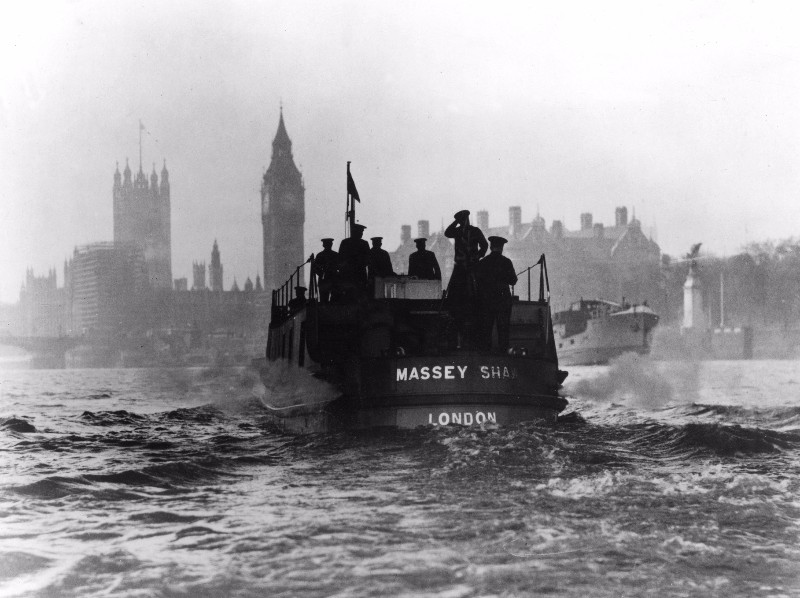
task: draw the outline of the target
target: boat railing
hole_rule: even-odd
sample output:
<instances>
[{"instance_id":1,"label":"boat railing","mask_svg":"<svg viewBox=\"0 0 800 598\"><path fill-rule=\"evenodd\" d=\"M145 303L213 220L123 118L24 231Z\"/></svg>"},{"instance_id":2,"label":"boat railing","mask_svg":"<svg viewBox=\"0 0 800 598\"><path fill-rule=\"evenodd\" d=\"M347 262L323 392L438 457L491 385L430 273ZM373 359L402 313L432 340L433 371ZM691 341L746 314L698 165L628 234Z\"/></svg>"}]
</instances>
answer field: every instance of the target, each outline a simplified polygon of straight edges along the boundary
<instances>
[{"instance_id":1,"label":"boat railing","mask_svg":"<svg viewBox=\"0 0 800 598\"><path fill-rule=\"evenodd\" d=\"M296 267L294 271L282 286L272 291L272 308L271 313L273 323L285 319L290 315L289 308L289 303L294 296L293 292L296 286L300 285L304 278L302 271L306 265L313 264L314 254L311 254L307 261ZM313 267L312 272L309 278L310 282L309 284L307 301L316 300L318 294L316 278L313 273Z\"/></svg>"},{"instance_id":2,"label":"boat railing","mask_svg":"<svg viewBox=\"0 0 800 598\"><path fill-rule=\"evenodd\" d=\"M539 294L538 302L550 302L550 294L549 279L547 270L545 254L541 254L540 258L536 263L517 273L518 278L525 273L527 276L527 300L531 302L531 271L538 266L540 266ZM546 299L545 296L545 290L546 292Z\"/></svg>"}]
</instances>

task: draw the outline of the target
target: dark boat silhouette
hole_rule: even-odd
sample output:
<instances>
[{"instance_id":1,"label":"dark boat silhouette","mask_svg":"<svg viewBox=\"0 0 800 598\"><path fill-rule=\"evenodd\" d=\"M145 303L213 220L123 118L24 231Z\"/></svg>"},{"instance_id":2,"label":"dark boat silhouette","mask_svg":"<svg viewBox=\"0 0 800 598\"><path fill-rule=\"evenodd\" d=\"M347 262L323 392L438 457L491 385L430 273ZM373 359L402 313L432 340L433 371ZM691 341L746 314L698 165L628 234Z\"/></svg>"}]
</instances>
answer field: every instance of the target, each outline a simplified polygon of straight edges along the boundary
<instances>
[{"instance_id":1,"label":"dark boat silhouette","mask_svg":"<svg viewBox=\"0 0 800 598\"><path fill-rule=\"evenodd\" d=\"M304 305L290 307L293 287L305 278L303 269L307 263L298 267L282 287L273 291L271 320L266 351L267 371L271 362L283 362L289 367L304 368L335 387L339 395L329 399L310 398L285 404L279 397L265 396L263 400L273 421L290 430L309 432L382 427L413 428L419 426L495 424L506 425L534 419L554 423L568 402L558 393L568 372L560 371L552 325L545 259L531 269L540 266L540 287L538 300L513 298L510 331L510 349L500 352L495 334L490 349L473 342L459 343L457 326L444 298L440 280L419 280L405 276L376 278L370 291L351 301L321 302L314 274L310 276L309 295ZM352 226L355 214L348 199L348 218Z\"/></svg>"}]
</instances>

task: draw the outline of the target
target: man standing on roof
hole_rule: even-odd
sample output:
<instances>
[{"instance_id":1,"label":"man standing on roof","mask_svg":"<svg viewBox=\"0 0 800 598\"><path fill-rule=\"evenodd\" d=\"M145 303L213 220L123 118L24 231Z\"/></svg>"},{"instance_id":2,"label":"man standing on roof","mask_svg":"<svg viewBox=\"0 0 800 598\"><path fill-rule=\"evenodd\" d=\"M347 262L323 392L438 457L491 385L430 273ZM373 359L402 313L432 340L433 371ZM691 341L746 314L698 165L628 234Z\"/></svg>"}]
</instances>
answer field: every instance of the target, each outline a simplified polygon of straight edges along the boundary
<instances>
[{"instance_id":1,"label":"man standing on roof","mask_svg":"<svg viewBox=\"0 0 800 598\"><path fill-rule=\"evenodd\" d=\"M369 272L368 276L371 281L378 277L384 277L395 276L392 265L390 256L388 252L382 248L382 237L371 237L372 247L369 254Z\"/></svg>"},{"instance_id":2,"label":"man standing on roof","mask_svg":"<svg viewBox=\"0 0 800 598\"><path fill-rule=\"evenodd\" d=\"M305 295L307 289L302 286L295 286L295 297L290 300L288 304L289 313L293 313L300 310L307 304L307 299Z\"/></svg>"},{"instance_id":3,"label":"man standing on roof","mask_svg":"<svg viewBox=\"0 0 800 598\"><path fill-rule=\"evenodd\" d=\"M369 244L363 238L363 232L366 226L355 223L351 225L350 237L342 240L339 247L339 272L343 294L350 299L354 299L365 292L367 281L367 270L369 262L370 250Z\"/></svg>"},{"instance_id":4,"label":"man standing on roof","mask_svg":"<svg viewBox=\"0 0 800 598\"><path fill-rule=\"evenodd\" d=\"M455 240L454 268L447 289L447 302L455 321L458 334L457 347L461 347L467 328L474 324L477 297L476 291L475 268L478 262L487 252L488 244L481 230L469 223L470 210L461 210L454 215L454 221L446 228L444 235Z\"/></svg>"},{"instance_id":5,"label":"man standing on roof","mask_svg":"<svg viewBox=\"0 0 800 598\"><path fill-rule=\"evenodd\" d=\"M426 249L426 238L417 238L414 242L416 243L417 251L409 255L408 275L423 280L441 280L441 271L436 256L433 252Z\"/></svg>"},{"instance_id":6,"label":"man standing on roof","mask_svg":"<svg viewBox=\"0 0 800 598\"><path fill-rule=\"evenodd\" d=\"M333 238L322 238L322 242L324 249L317 254L313 262L312 267L313 273L317 275L320 302L327 303L330 301L332 293L337 282L339 267L339 255L336 251L332 250Z\"/></svg>"},{"instance_id":7,"label":"man standing on roof","mask_svg":"<svg viewBox=\"0 0 800 598\"><path fill-rule=\"evenodd\" d=\"M512 300L512 296L509 287L516 284L517 278L513 265L510 259L502 255L503 248L507 240L501 237L489 236L491 252L477 264L476 274L481 320L481 342L485 349L491 349L493 326L497 325L499 349L503 352L508 351Z\"/></svg>"}]
</instances>

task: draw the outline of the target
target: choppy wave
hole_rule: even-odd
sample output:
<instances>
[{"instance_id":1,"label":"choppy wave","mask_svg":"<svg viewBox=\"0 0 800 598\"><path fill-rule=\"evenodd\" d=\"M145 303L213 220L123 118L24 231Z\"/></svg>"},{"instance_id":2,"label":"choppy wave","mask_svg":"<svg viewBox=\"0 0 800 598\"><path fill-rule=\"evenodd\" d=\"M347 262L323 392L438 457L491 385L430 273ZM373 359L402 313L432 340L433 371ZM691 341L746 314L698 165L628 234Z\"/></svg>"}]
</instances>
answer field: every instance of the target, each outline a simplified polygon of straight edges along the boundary
<instances>
[{"instance_id":1,"label":"choppy wave","mask_svg":"<svg viewBox=\"0 0 800 598\"><path fill-rule=\"evenodd\" d=\"M427 595L436 596L529 595L598 596L643 595L765 596L797 594L800 532L797 498L800 493L800 406L745 398L726 402L724 379L717 379L716 402L709 400L705 382L685 395L666 368L659 369L672 390L664 403L651 402L647 387L599 396L578 393L571 401L572 414L551 428L528 424L291 436L274 430L258 394L277 392L290 401L295 374L278 371L266 391L252 372L224 371L115 373L109 380L92 371L84 389L76 378L44 402L44 389L31 384L30 401L18 396L2 417L27 421L36 431L23 433L0 425L0 514L0 595L49 596L168 596ZM612 369L585 370L577 381L601 377Z\"/></svg>"},{"instance_id":2,"label":"choppy wave","mask_svg":"<svg viewBox=\"0 0 800 598\"><path fill-rule=\"evenodd\" d=\"M0 419L0 427L1 429L13 432L22 433L36 432L36 427L26 419L14 417Z\"/></svg>"}]
</instances>

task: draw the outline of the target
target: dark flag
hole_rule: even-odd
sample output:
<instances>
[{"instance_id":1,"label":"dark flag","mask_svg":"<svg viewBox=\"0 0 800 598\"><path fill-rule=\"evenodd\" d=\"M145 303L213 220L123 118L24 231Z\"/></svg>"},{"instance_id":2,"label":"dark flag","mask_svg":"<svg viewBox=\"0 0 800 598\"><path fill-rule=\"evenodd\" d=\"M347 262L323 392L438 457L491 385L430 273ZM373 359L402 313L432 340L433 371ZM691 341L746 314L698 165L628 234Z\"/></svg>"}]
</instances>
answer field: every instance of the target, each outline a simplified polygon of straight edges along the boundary
<instances>
[{"instance_id":1,"label":"dark flag","mask_svg":"<svg viewBox=\"0 0 800 598\"><path fill-rule=\"evenodd\" d=\"M360 198L354 181L348 169L347 176L347 191L350 196L355 200L360 202Z\"/></svg>"}]
</instances>

